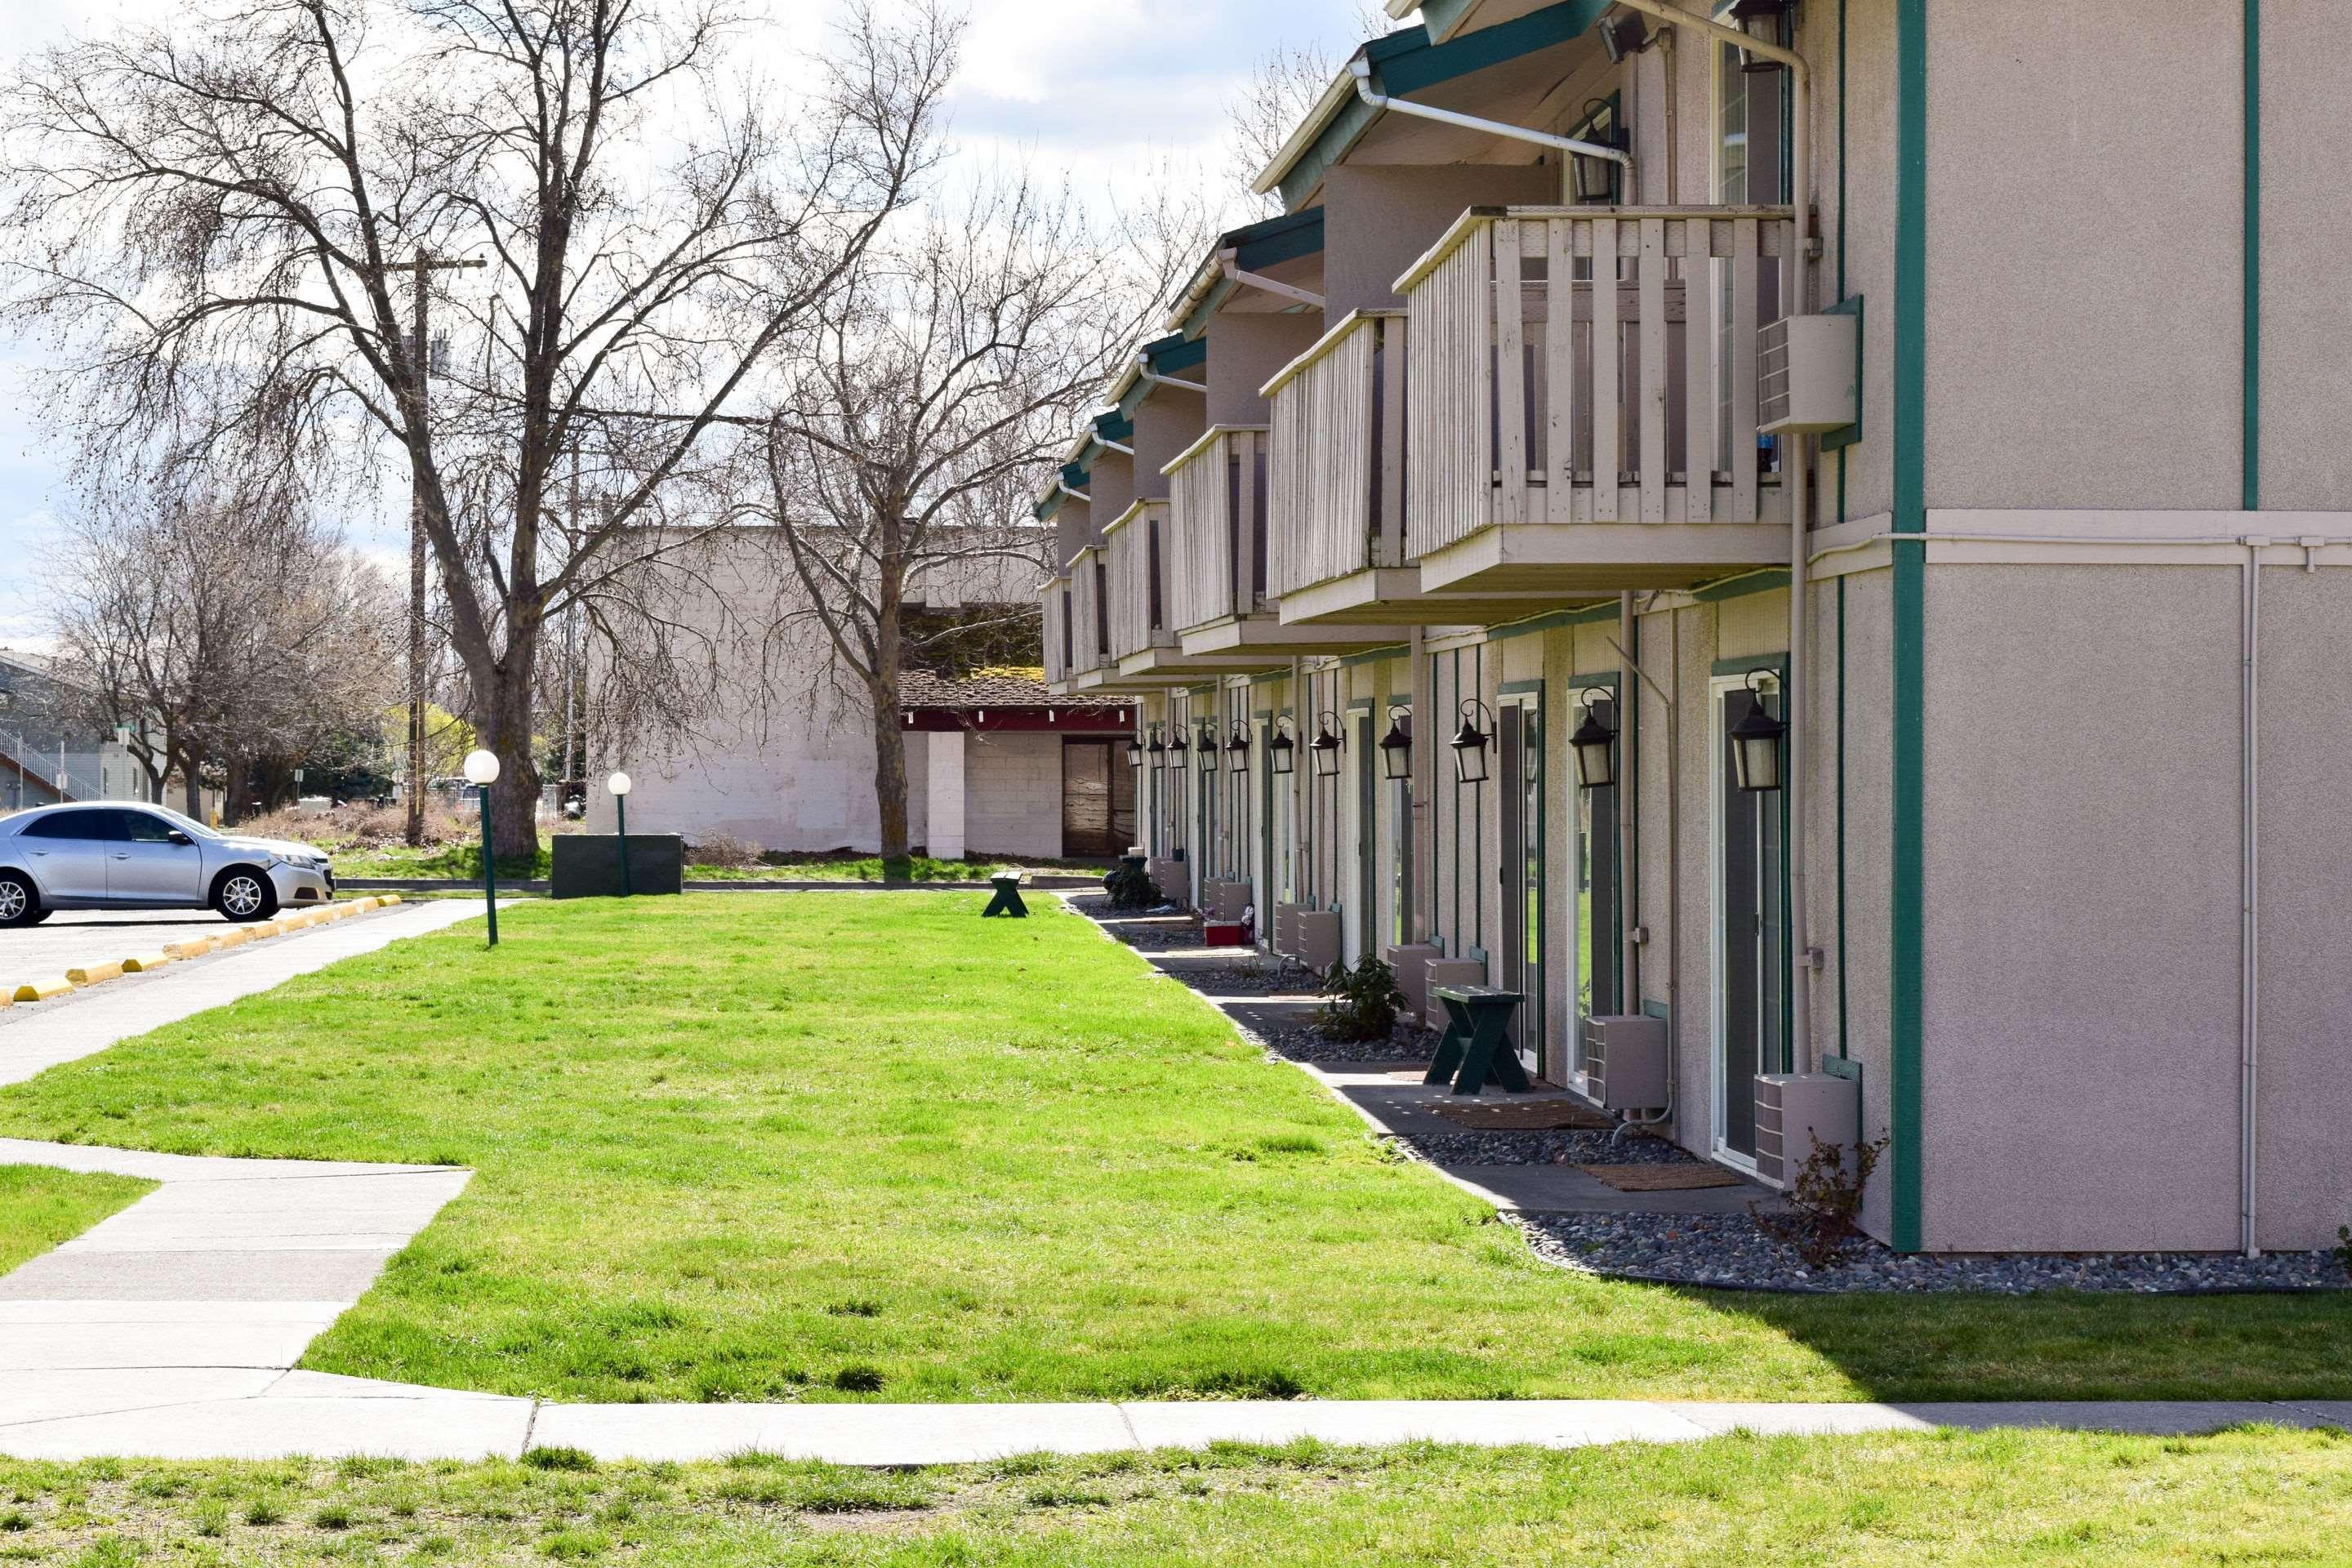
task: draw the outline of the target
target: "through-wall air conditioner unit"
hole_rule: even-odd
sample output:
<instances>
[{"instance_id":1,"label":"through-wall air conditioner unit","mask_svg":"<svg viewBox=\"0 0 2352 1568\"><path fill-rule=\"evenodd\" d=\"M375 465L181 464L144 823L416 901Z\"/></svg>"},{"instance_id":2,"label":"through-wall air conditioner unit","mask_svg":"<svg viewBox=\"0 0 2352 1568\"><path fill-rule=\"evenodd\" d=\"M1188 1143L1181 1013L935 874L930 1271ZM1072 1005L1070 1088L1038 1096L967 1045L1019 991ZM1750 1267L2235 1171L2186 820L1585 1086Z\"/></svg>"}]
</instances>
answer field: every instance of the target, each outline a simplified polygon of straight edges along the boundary
<instances>
[{"instance_id":1,"label":"through-wall air conditioner unit","mask_svg":"<svg viewBox=\"0 0 2352 1568\"><path fill-rule=\"evenodd\" d=\"M1658 1110L1668 1104L1667 1030L1665 1020L1643 1015L1590 1016L1583 1023L1583 1064L1588 1093L1608 1112Z\"/></svg>"},{"instance_id":2,"label":"through-wall air conditioner unit","mask_svg":"<svg viewBox=\"0 0 2352 1568\"><path fill-rule=\"evenodd\" d=\"M1759 429L1765 434L1819 434L1852 426L1859 418L1859 321L1851 314L1818 314L1785 317L1759 330Z\"/></svg>"},{"instance_id":3,"label":"through-wall air conditioner unit","mask_svg":"<svg viewBox=\"0 0 2352 1568\"><path fill-rule=\"evenodd\" d=\"M1860 1142L1860 1082L1855 1078L1821 1074L1761 1075L1755 1081L1756 1169L1761 1182L1786 1189L1819 1144L1836 1144L1848 1151L1844 1161L1850 1172L1855 1156L1851 1152Z\"/></svg>"}]
</instances>

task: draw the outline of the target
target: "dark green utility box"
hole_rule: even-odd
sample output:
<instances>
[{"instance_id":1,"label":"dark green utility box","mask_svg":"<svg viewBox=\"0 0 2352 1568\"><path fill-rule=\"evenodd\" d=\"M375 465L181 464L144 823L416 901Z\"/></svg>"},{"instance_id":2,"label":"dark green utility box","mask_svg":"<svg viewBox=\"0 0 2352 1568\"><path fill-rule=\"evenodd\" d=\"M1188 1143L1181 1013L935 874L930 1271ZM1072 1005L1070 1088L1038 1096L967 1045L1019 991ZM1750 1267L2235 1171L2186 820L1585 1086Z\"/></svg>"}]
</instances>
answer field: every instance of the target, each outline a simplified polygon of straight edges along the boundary
<instances>
[{"instance_id":1,"label":"dark green utility box","mask_svg":"<svg viewBox=\"0 0 2352 1568\"><path fill-rule=\"evenodd\" d=\"M550 838L552 854L551 892L554 899L620 896L623 891L618 837L613 836L561 833ZM678 894L683 891L684 840L677 835L629 835L628 839L628 892L634 895Z\"/></svg>"}]
</instances>

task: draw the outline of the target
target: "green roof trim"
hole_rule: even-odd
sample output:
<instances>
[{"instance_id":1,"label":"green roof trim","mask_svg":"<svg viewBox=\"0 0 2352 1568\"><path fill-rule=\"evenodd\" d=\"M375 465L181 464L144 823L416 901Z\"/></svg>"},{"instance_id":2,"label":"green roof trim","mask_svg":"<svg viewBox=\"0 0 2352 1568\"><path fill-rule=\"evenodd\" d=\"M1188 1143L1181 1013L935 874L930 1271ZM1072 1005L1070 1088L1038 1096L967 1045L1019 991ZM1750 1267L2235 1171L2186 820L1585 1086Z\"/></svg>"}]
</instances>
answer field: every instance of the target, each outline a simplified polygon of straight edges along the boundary
<instances>
[{"instance_id":1,"label":"green roof trim","mask_svg":"<svg viewBox=\"0 0 2352 1568\"><path fill-rule=\"evenodd\" d=\"M1612 0L1563 0L1558 4L1507 22L1433 44L1427 26L1414 26L1368 42L1361 47L1364 58L1373 67L1374 88L1387 96L1408 95L1577 38L1606 11ZM1319 184L1326 172L1344 157L1382 113L1357 96L1349 97L1277 183L1286 204L1294 205Z\"/></svg>"},{"instance_id":2,"label":"green roof trim","mask_svg":"<svg viewBox=\"0 0 2352 1568\"><path fill-rule=\"evenodd\" d=\"M1189 341L1181 334L1172 334L1145 346L1143 353L1152 372L1164 375L1206 363L1208 345L1199 341Z\"/></svg>"},{"instance_id":3,"label":"green roof trim","mask_svg":"<svg viewBox=\"0 0 2352 1568\"><path fill-rule=\"evenodd\" d=\"M1244 270L1260 270L1286 260L1320 252L1324 247L1323 209L1318 205L1254 223L1221 234L1215 248L1234 250L1236 266ZM1184 320L1179 336L1195 344L1204 359L1207 346L1198 342L1212 319L1238 286L1230 279L1220 279Z\"/></svg>"},{"instance_id":4,"label":"green roof trim","mask_svg":"<svg viewBox=\"0 0 2352 1568\"><path fill-rule=\"evenodd\" d=\"M1130 441L1134 433L1134 422L1123 411L1111 410L1096 416L1092 421L1092 427L1097 436L1106 440L1123 442Z\"/></svg>"}]
</instances>

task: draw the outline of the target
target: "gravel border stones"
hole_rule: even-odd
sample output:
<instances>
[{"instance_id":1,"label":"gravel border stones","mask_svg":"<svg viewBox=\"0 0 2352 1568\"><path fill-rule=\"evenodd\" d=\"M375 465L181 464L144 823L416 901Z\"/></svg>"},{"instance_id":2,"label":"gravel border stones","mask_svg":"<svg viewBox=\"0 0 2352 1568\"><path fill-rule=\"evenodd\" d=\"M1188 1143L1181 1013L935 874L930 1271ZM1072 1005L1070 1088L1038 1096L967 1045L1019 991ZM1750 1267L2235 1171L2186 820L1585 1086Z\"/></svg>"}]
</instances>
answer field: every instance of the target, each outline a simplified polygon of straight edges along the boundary
<instances>
[{"instance_id":1,"label":"gravel border stones","mask_svg":"<svg viewBox=\"0 0 2352 1568\"><path fill-rule=\"evenodd\" d=\"M1774 1238L1747 1215L1527 1214L1504 1216L1524 1231L1539 1257L1575 1271L1656 1283L1795 1293L1971 1291L2011 1295L2062 1289L2105 1293L2156 1294L2263 1293L2345 1289L2352 1279L2330 1252L2271 1253L2258 1258L2210 1254L2025 1254L1938 1257L1901 1254L1870 1240L1857 1246L1844 1263L1830 1270L1808 1270L1794 1248Z\"/></svg>"}]
</instances>

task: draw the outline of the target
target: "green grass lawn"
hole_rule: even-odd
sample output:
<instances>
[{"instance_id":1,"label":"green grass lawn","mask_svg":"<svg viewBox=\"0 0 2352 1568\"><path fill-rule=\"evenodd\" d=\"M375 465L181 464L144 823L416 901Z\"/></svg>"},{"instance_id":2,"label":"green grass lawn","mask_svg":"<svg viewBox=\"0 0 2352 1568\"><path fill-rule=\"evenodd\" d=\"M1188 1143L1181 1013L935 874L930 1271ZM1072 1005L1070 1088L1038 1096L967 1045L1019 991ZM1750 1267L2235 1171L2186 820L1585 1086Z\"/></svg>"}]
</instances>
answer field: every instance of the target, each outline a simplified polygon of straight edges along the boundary
<instances>
[{"instance_id":1,"label":"green grass lawn","mask_svg":"<svg viewBox=\"0 0 2352 1568\"><path fill-rule=\"evenodd\" d=\"M155 1183L106 1173L80 1173L37 1165L0 1165L0 1276L85 1231L154 1188Z\"/></svg>"},{"instance_id":2,"label":"green grass lawn","mask_svg":"<svg viewBox=\"0 0 2352 1568\"><path fill-rule=\"evenodd\" d=\"M1728 1437L1684 1448L1338 1450L1311 1445L1064 1459L1024 1458L983 1467L875 1473L749 1456L728 1465L594 1467L579 1455L542 1450L532 1463L406 1465L381 1460L191 1465L150 1462L0 1463L0 1557L92 1568L222 1563L628 1562L656 1568L1379 1568L1596 1564L1755 1565L2163 1565L2238 1563L2342 1563L2352 1531L2352 1440L2340 1434L2251 1429L2186 1440L2014 1432L1823 1439Z\"/></svg>"},{"instance_id":3,"label":"green grass lawn","mask_svg":"<svg viewBox=\"0 0 2352 1568\"><path fill-rule=\"evenodd\" d=\"M467 1163L478 1176L305 1357L319 1371L571 1399L1039 1399L1237 1395L1742 1397L2352 1396L2351 1304L2341 1298L1799 1298L1688 1291L1596 1280L1547 1267L1484 1205L1384 1152L1306 1076L1244 1046L1213 1010L1047 898L1027 921L977 919L982 896L883 895L595 900L515 908L492 953L474 925L396 944L0 1091L0 1132L221 1154Z\"/></svg>"}]
</instances>

